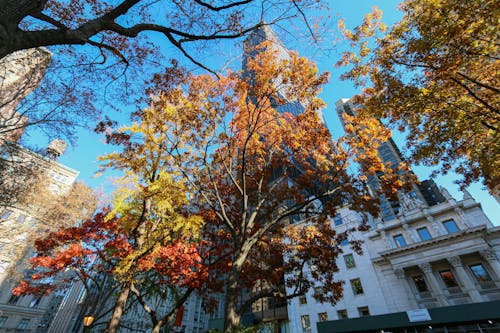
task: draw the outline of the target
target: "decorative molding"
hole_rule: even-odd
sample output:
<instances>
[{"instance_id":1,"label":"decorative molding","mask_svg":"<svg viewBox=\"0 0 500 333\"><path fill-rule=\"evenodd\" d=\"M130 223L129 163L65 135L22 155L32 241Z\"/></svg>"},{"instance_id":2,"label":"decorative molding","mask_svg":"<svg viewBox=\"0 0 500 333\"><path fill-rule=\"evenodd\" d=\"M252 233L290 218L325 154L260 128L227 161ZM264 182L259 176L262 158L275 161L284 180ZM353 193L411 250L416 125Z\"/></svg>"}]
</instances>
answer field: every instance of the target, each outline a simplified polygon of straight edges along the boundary
<instances>
[{"instance_id":1,"label":"decorative molding","mask_svg":"<svg viewBox=\"0 0 500 333\"><path fill-rule=\"evenodd\" d=\"M459 256L455 256L447 258L448 262L454 267L459 267L463 266L462 262Z\"/></svg>"},{"instance_id":2,"label":"decorative molding","mask_svg":"<svg viewBox=\"0 0 500 333\"><path fill-rule=\"evenodd\" d=\"M491 249L487 249L479 252L482 257L486 260L488 261L493 260L498 260L498 259L495 252Z\"/></svg>"},{"instance_id":3,"label":"decorative molding","mask_svg":"<svg viewBox=\"0 0 500 333\"><path fill-rule=\"evenodd\" d=\"M423 263L418 265L421 270L426 274L431 274L432 272L432 267L430 263Z\"/></svg>"},{"instance_id":4,"label":"decorative molding","mask_svg":"<svg viewBox=\"0 0 500 333\"><path fill-rule=\"evenodd\" d=\"M397 268L393 270L395 271L394 272L397 278L400 279L404 279L405 277L404 269L402 268Z\"/></svg>"}]
</instances>

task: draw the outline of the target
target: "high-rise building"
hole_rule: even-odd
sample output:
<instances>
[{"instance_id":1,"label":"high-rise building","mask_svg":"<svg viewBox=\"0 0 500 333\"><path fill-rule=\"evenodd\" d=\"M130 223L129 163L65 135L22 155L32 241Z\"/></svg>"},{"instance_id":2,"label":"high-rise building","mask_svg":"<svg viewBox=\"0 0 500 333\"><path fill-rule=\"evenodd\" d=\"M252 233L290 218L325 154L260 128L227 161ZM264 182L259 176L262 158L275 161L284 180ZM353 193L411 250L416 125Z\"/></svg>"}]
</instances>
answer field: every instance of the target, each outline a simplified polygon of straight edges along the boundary
<instances>
[{"instance_id":1,"label":"high-rise building","mask_svg":"<svg viewBox=\"0 0 500 333\"><path fill-rule=\"evenodd\" d=\"M16 110L19 103L38 86L51 59L51 53L44 48L34 48L15 52L1 59L0 60L0 140L16 141L21 137L24 132L24 126L28 120L26 116Z\"/></svg>"}]
</instances>

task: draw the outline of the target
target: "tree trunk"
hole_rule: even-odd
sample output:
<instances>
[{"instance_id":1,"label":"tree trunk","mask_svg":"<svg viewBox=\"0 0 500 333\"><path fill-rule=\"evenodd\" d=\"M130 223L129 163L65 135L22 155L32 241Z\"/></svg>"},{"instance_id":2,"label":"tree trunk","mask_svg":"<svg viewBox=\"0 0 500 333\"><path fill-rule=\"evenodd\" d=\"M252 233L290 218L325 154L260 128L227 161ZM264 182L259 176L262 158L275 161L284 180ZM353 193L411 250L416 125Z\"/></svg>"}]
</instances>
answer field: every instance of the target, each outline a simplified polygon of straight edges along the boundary
<instances>
[{"instance_id":1,"label":"tree trunk","mask_svg":"<svg viewBox=\"0 0 500 333\"><path fill-rule=\"evenodd\" d=\"M241 270L233 266L233 268L230 273L228 277L226 292L225 320L224 326L225 332L232 333L236 332L238 326L240 322L241 316L238 312L238 308L239 284L238 282L240 273Z\"/></svg>"},{"instance_id":2,"label":"tree trunk","mask_svg":"<svg viewBox=\"0 0 500 333\"><path fill-rule=\"evenodd\" d=\"M112 315L108 324L107 333L116 333L119 327L121 317L122 317L124 310L131 288L127 285L123 285L115 305Z\"/></svg>"}]
</instances>

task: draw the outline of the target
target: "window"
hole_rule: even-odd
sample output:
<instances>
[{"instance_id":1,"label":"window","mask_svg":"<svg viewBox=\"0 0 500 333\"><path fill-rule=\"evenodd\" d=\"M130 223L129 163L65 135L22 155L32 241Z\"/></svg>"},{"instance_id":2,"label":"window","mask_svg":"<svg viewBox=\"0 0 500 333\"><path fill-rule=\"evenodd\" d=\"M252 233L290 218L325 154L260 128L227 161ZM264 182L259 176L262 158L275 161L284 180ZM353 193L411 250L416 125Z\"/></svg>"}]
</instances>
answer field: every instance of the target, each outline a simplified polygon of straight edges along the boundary
<instances>
[{"instance_id":1,"label":"window","mask_svg":"<svg viewBox=\"0 0 500 333\"><path fill-rule=\"evenodd\" d=\"M439 273L446 287L449 288L458 287L458 283L455 278L451 270L446 270L439 272Z\"/></svg>"},{"instance_id":2,"label":"window","mask_svg":"<svg viewBox=\"0 0 500 333\"><path fill-rule=\"evenodd\" d=\"M29 305L30 308L37 307L40 303L42 299L42 296L38 296L32 300Z\"/></svg>"},{"instance_id":3,"label":"window","mask_svg":"<svg viewBox=\"0 0 500 333\"><path fill-rule=\"evenodd\" d=\"M363 317L370 316L369 308L366 306L362 307L358 307L358 312L360 317Z\"/></svg>"},{"instance_id":4,"label":"window","mask_svg":"<svg viewBox=\"0 0 500 333\"><path fill-rule=\"evenodd\" d=\"M346 254L348 255L344 255L344 259L346 267L347 268L352 268L356 267L355 261L353 255L351 254Z\"/></svg>"},{"instance_id":5,"label":"window","mask_svg":"<svg viewBox=\"0 0 500 333\"><path fill-rule=\"evenodd\" d=\"M454 220L452 219L449 220L445 221L444 220L443 224L445 228L449 235L450 234L460 231L459 230Z\"/></svg>"},{"instance_id":6,"label":"window","mask_svg":"<svg viewBox=\"0 0 500 333\"><path fill-rule=\"evenodd\" d=\"M9 299L7 303L10 304L15 304L19 301L20 297L21 296L19 296L12 294Z\"/></svg>"},{"instance_id":7,"label":"window","mask_svg":"<svg viewBox=\"0 0 500 333\"><path fill-rule=\"evenodd\" d=\"M340 214L336 214L334 218L334 222L335 226L337 226L343 224L343 222L342 218Z\"/></svg>"},{"instance_id":8,"label":"window","mask_svg":"<svg viewBox=\"0 0 500 333\"><path fill-rule=\"evenodd\" d=\"M26 215L22 214L19 214L16 220L18 224L19 223L22 224L24 223L26 219Z\"/></svg>"},{"instance_id":9,"label":"window","mask_svg":"<svg viewBox=\"0 0 500 333\"><path fill-rule=\"evenodd\" d=\"M299 304L301 304L302 305L307 304L307 298L304 294L303 296L300 296L299 299Z\"/></svg>"},{"instance_id":10,"label":"window","mask_svg":"<svg viewBox=\"0 0 500 333\"><path fill-rule=\"evenodd\" d=\"M320 322L324 321L328 321L328 316L327 312L321 312L323 313L318 313L318 319Z\"/></svg>"},{"instance_id":11,"label":"window","mask_svg":"<svg viewBox=\"0 0 500 333\"><path fill-rule=\"evenodd\" d=\"M485 269L483 265L479 263L480 264L471 265L469 266L474 276L479 283L492 281L491 277Z\"/></svg>"},{"instance_id":12,"label":"window","mask_svg":"<svg viewBox=\"0 0 500 333\"><path fill-rule=\"evenodd\" d=\"M427 228L426 227L422 227L422 228L417 229L418 234L421 240L423 241L430 240L432 238Z\"/></svg>"},{"instance_id":13,"label":"window","mask_svg":"<svg viewBox=\"0 0 500 333\"><path fill-rule=\"evenodd\" d=\"M345 246L349 244L349 243L348 239L345 239L341 240L340 244L341 246Z\"/></svg>"},{"instance_id":14,"label":"window","mask_svg":"<svg viewBox=\"0 0 500 333\"><path fill-rule=\"evenodd\" d=\"M0 316L0 328L6 327L5 326L5 325L7 321L8 317L4 316Z\"/></svg>"},{"instance_id":15,"label":"window","mask_svg":"<svg viewBox=\"0 0 500 333\"><path fill-rule=\"evenodd\" d=\"M397 247L403 247L407 245L406 241L403 235L402 234L398 234L398 235L393 236L393 238Z\"/></svg>"},{"instance_id":16,"label":"window","mask_svg":"<svg viewBox=\"0 0 500 333\"><path fill-rule=\"evenodd\" d=\"M12 211L7 209L8 210L4 210L1 216L1 220L2 219L6 220L7 219L11 216L13 212Z\"/></svg>"},{"instance_id":17,"label":"window","mask_svg":"<svg viewBox=\"0 0 500 333\"><path fill-rule=\"evenodd\" d=\"M428 292L428 288L425 281L424 277L421 275L417 275L419 276L413 276L412 278L417 290L419 293Z\"/></svg>"},{"instance_id":18,"label":"window","mask_svg":"<svg viewBox=\"0 0 500 333\"><path fill-rule=\"evenodd\" d=\"M17 329L27 329L29 325L30 319L22 318L18 324L17 327Z\"/></svg>"},{"instance_id":19,"label":"window","mask_svg":"<svg viewBox=\"0 0 500 333\"><path fill-rule=\"evenodd\" d=\"M301 321L303 332L311 332L311 325L309 315L302 315L301 317Z\"/></svg>"},{"instance_id":20,"label":"window","mask_svg":"<svg viewBox=\"0 0 500 333\"><path fill-rule=\"evenodd\" d=\"M323 288L321 287L315 287L314 290L314 294L317 295L322 295L323 293Z\"/></svg>"},{"instance_id":21,"label":"window","mask_svg":"<svg viewBox=\"0 0 500 333\"><path fill-rule=\"evenodd\" d=\"M354 295L364 294L363 288L361 282L359 278L351 280L350 281L351 285Z\"/></svg>"},{"instance_id":22,"label":"window","mask_svg":"<svg viewBox=\"0 0 500 333\"><path fill-rule=\"evenodd\" d=\"M348 319L348 315L347 310L338 310L337 313L338 319Z\"/></svg>"}]
</instances>

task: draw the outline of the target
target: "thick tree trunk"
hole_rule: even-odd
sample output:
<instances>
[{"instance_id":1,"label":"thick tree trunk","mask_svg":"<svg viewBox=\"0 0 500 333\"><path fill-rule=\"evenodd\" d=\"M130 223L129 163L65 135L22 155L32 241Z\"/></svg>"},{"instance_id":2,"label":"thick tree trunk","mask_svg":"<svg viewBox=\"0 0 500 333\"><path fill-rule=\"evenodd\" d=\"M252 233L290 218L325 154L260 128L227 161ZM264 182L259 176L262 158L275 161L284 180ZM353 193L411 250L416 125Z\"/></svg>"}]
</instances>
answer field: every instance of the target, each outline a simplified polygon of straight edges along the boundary
<instances>
[{"instance_id":1,"label":"thick tree trunk","mask_svg":"<svg viewBox=\"0 0 500 333\"><path fill-rule=\"evenodd\" d=\"M120 324L120 320L123 314L124 310L131 288L127 285L123 285L115 305L112 315L108 324L107 333L116 333Z\"/></svg>"},{"instance_id":2,"label":"thick tree trunk","mask_svg":"<svg viewBox=\"0 0 500 333\"><path fill-rule=\"evenodd\" d=\"M240 269L238 269L233 266L233 268L228 277L226 292L225 320L224 326L225 328L225 332L234 333L239 325L241 316L238 312L239 283L238 282L240 274Z\"/></svg>"},{"instance_id":3,"label":"thick tree trunk","mask_svg":"<svg viewBox=\"0 0 500 333\"><path fill-rule=\"evenodd\" d=\"M242 246L240 250L236 251L231 270L228 276L226 291L225 323L224 324L225 332L230 333L236 333L240 323L241 315L238 308L238 298L240 290L239 282L242 269L250 251L253 242L246 241Z\"/></svg>"}]
</instances>

